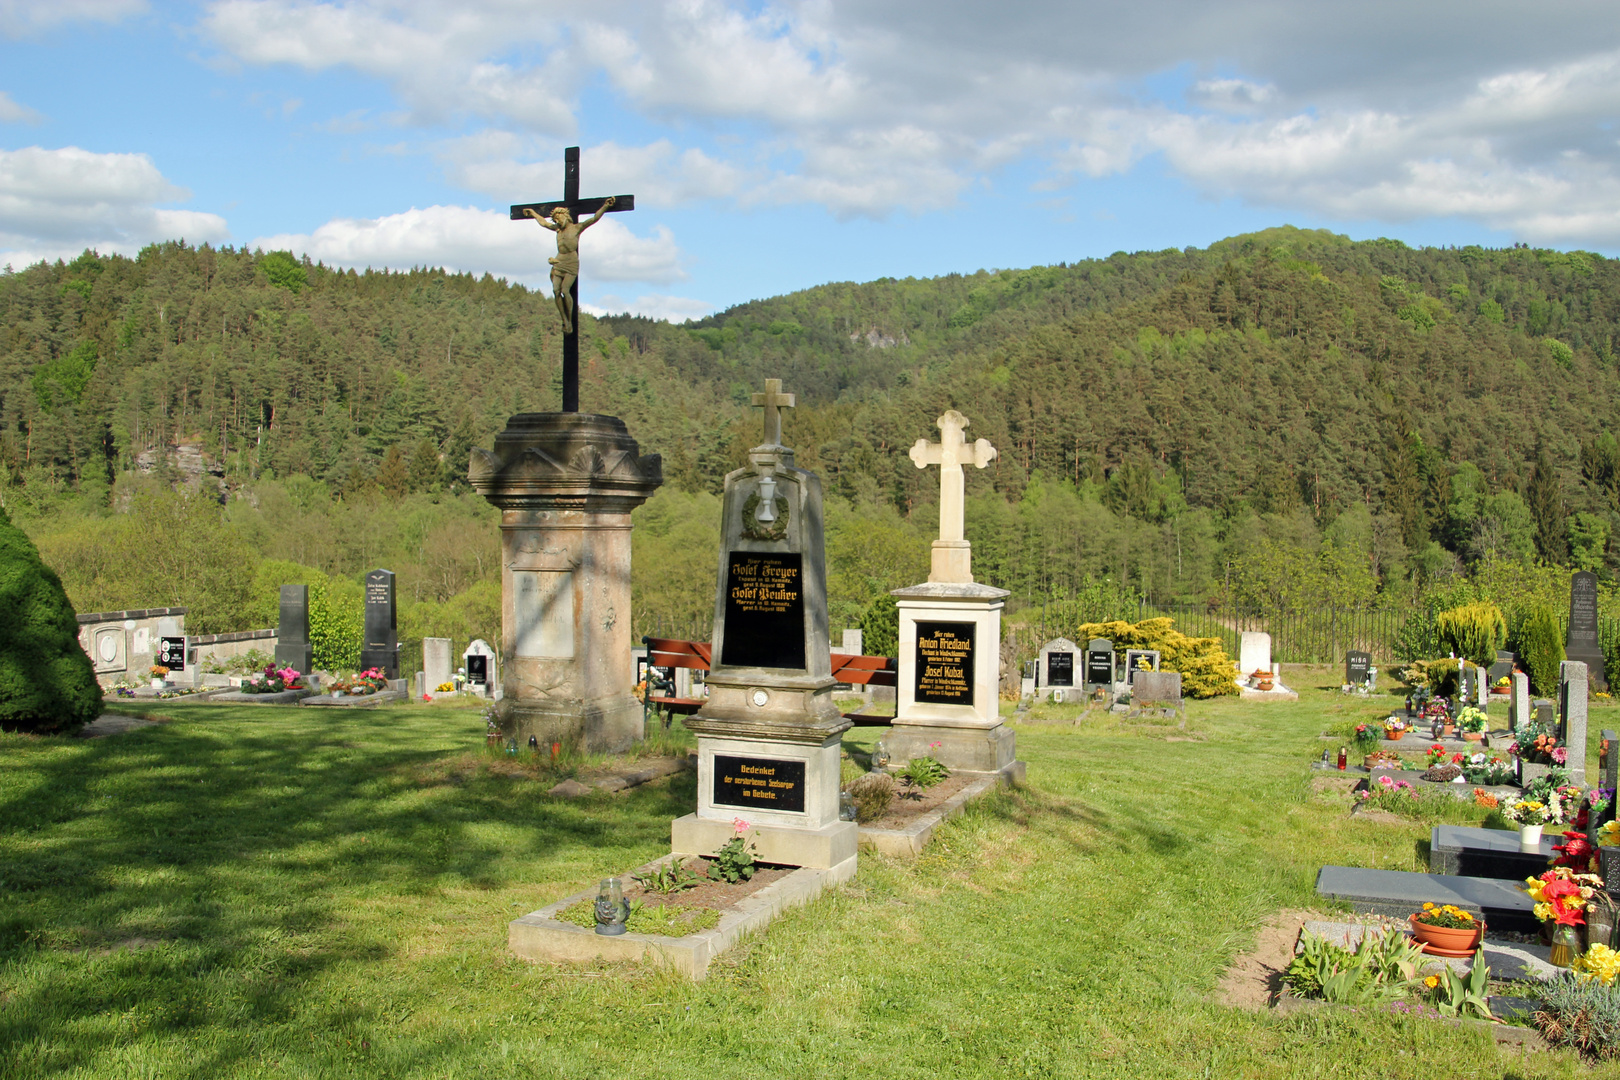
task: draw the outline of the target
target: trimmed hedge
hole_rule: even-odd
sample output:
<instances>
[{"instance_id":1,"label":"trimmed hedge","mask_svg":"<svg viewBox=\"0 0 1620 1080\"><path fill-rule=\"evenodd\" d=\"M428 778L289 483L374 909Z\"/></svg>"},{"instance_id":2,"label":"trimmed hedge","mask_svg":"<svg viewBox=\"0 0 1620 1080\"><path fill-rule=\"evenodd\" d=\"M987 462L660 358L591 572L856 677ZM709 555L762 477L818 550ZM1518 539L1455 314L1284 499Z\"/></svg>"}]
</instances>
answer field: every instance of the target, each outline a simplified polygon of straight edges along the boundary
<instances>
[{"instance_id":1,"label":"trimmed hedge","mask_svg":"<svg viewBox=\"0 0 1620 1080\"><path fill-rule=\"evenodd\" d=\"M1234 661L1225 651L1220 638L1192 638L1174 629L1174 618L1157 617L1134 624L1121 621L1082 624L1076 628L1077 640L1083 648L1088 637L1109 639L1119 653L1127 649L1154 649L1160 651L1160 669L1181 672L1183 694L1188 697L1201 698L1239 694Z\"/></svg>"},{"instance_id":2,"label":"trimmed hedge","mask_svg":"<svg viewBox=\"0 0 1620 1080\"><path fill-rule=\"evenodd\" d=\"M0 730L44 734L68 734L97 718L102 708L102 695L90 659L79 645L77 616L56 573L42 562L32 541L0 510Z\"/></svg>"}]
</instances>

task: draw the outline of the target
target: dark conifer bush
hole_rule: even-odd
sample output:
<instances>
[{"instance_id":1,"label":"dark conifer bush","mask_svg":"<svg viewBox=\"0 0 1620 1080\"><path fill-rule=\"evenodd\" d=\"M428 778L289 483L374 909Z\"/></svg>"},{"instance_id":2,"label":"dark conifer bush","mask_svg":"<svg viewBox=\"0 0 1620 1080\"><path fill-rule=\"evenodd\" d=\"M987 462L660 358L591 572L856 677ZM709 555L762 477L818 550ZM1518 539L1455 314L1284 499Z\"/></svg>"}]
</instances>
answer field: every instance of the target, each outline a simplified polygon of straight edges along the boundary
<instances>
[{"instance_id":1,"label":"dark conifer bush","mask_svg":"<svg viewBox=\"0 0 1620 1080\"><path fill-rule=\"evenodd\" d=\"M45 734L69 734L99 716L103 697L90 660L78 643L75 612L56 573L42 562L31 540L0 510L0 729Z\"/></svg>"}]
</instances>

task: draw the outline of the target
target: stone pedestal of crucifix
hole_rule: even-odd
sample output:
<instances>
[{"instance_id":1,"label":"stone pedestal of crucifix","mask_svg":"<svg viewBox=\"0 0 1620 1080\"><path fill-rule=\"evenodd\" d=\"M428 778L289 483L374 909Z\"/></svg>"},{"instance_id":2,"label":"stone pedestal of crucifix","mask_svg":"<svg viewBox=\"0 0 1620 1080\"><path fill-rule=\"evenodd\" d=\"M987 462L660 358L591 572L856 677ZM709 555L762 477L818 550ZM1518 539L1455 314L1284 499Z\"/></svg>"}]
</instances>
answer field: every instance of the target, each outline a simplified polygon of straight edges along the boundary
<instances>
[{"instance_id":1,"label":"stone pedestal of crucifix","mask_svg":"<svg viewBox=\"0 0 1620 1080\"><path fill-rule=\"evenodd\" d=\"M835 882L855 873L858 826L839 817L841 734L851 726L834 704L829 646L821 485L818 476L795 466L793 451L782 444L780 409L795 404L777 380L766 380L765 392L752 398L765 412L765 442L749 451L748 465L726 475L708 701L685 725L698 735L698 809L672 823L672 852L709 856L732 837L741 818L762 862L830 870Z\"/></svg>"},{"instance_id":2,"label":"stone pedestal of crucifix","mask_svg":"<svg viewBox=\"0 0 1620 1080\"><path fill-rule=\"evenodd\" d=\"M941 468L940 538L933 543L929 582L892 591L898 605L898 707L892 735L885 741L895 761L930 755L956 772L1004 772L1010 779L1022 779L1023 763L1016 760L1014 733L1000 721L998 704L1001 611L1009 591L973 582L970 545L964 534L964 465L985 468L997 452L984 438L969 444L963 434L970 422L953 409L937 419L942 441L936 445L920 439L909 452L918 469L937 464Z\"/></svg>"},{"instance_id":3,"label":"stone pedestal of crucifix","mask_svg":"<svg viewBox=\"0 0 1620 1080\"><path fill-rule=\"evenodd\" d=\"M525 746L532 735L542 747L558 741L594 752L621 751L644 737L643 710L632 694L635 682L631 656L631 512L662 484L661 457L643 454L618 417L579 413L577 295L580 232L605 212L633 210L633 196L580 199L578 177L579 148L566 150L563 201L512 206L512 219L540 221L558 235L558 257L552 260L555 301L564 326L562 412L513 415L491 451L473 449L469 466L469 483L502 512L502 640L498 666L502 700L497 714L504 734Z\"/></svg>"}]
</instances>

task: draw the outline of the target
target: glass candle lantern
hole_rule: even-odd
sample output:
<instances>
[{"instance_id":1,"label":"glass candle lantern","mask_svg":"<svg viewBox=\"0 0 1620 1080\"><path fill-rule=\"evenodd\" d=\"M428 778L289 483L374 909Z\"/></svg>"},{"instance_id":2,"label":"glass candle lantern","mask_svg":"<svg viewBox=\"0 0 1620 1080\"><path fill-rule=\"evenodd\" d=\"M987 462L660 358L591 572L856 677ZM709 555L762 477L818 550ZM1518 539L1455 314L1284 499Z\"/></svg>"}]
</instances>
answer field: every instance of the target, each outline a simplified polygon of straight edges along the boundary
<instances>
[{"instance_id":1,"label":"glass candle lantern","mask_svg":"<svg viewBox=\"0 0 1620 1080\"><path fill-rule=\"evenodd\" d=\"M880 740L876 744L871 755L871 771L883 770L890 762L890 753L884 741Z\"/></svg>"},{"instance_id":2,"label":"glass candle lantern","mask_svg":"<svg viewBox=\"0 0 1620 1080\"><path fill-rule=\"evenodd\" d=\"M621 884L619 878L609 878L601 882L595 905L595 933L605 936L616 936L626 933L626 922L629 911L629 904L624 898Z\"/></svg>"},{"instance_id":3,"label":"glass candle lantern","mask_svg":"<svg viewBox=\"0 0 1620 1080\"><path fill-rule=\"evenodd\" d=\"M852 822L857 820L857 810L855 800L849 791L841 791L839 797L839 817L840 821Z\"/></svg>"}]
</instances>

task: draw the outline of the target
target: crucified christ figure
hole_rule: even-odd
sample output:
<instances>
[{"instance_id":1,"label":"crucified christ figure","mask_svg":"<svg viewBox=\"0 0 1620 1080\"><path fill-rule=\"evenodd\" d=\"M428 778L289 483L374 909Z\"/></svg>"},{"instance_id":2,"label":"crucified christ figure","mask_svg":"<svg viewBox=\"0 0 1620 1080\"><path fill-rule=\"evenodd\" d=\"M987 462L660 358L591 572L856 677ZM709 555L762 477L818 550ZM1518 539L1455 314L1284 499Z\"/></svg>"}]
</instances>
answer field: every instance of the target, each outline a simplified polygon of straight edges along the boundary
<instances>
[{"instance_id":1,"label":"crucified christ figure","mask_svg":"<svg viewBox=\"0 0 1620 1080\"><path fill-rule=\"evenodd\" d=\"M556 206L549 221L531 208L523 212L545 228L557 234L558 255L548 260L552 268L550 277L554 290L554 300L562 320L565 335L574 332L574 315L571 289L579 273L579 237L584 230L597 222L616 202L615 197L608 197L594 215L587 220L575 223L567 206Z\"/></svg>"}]
</instances>

